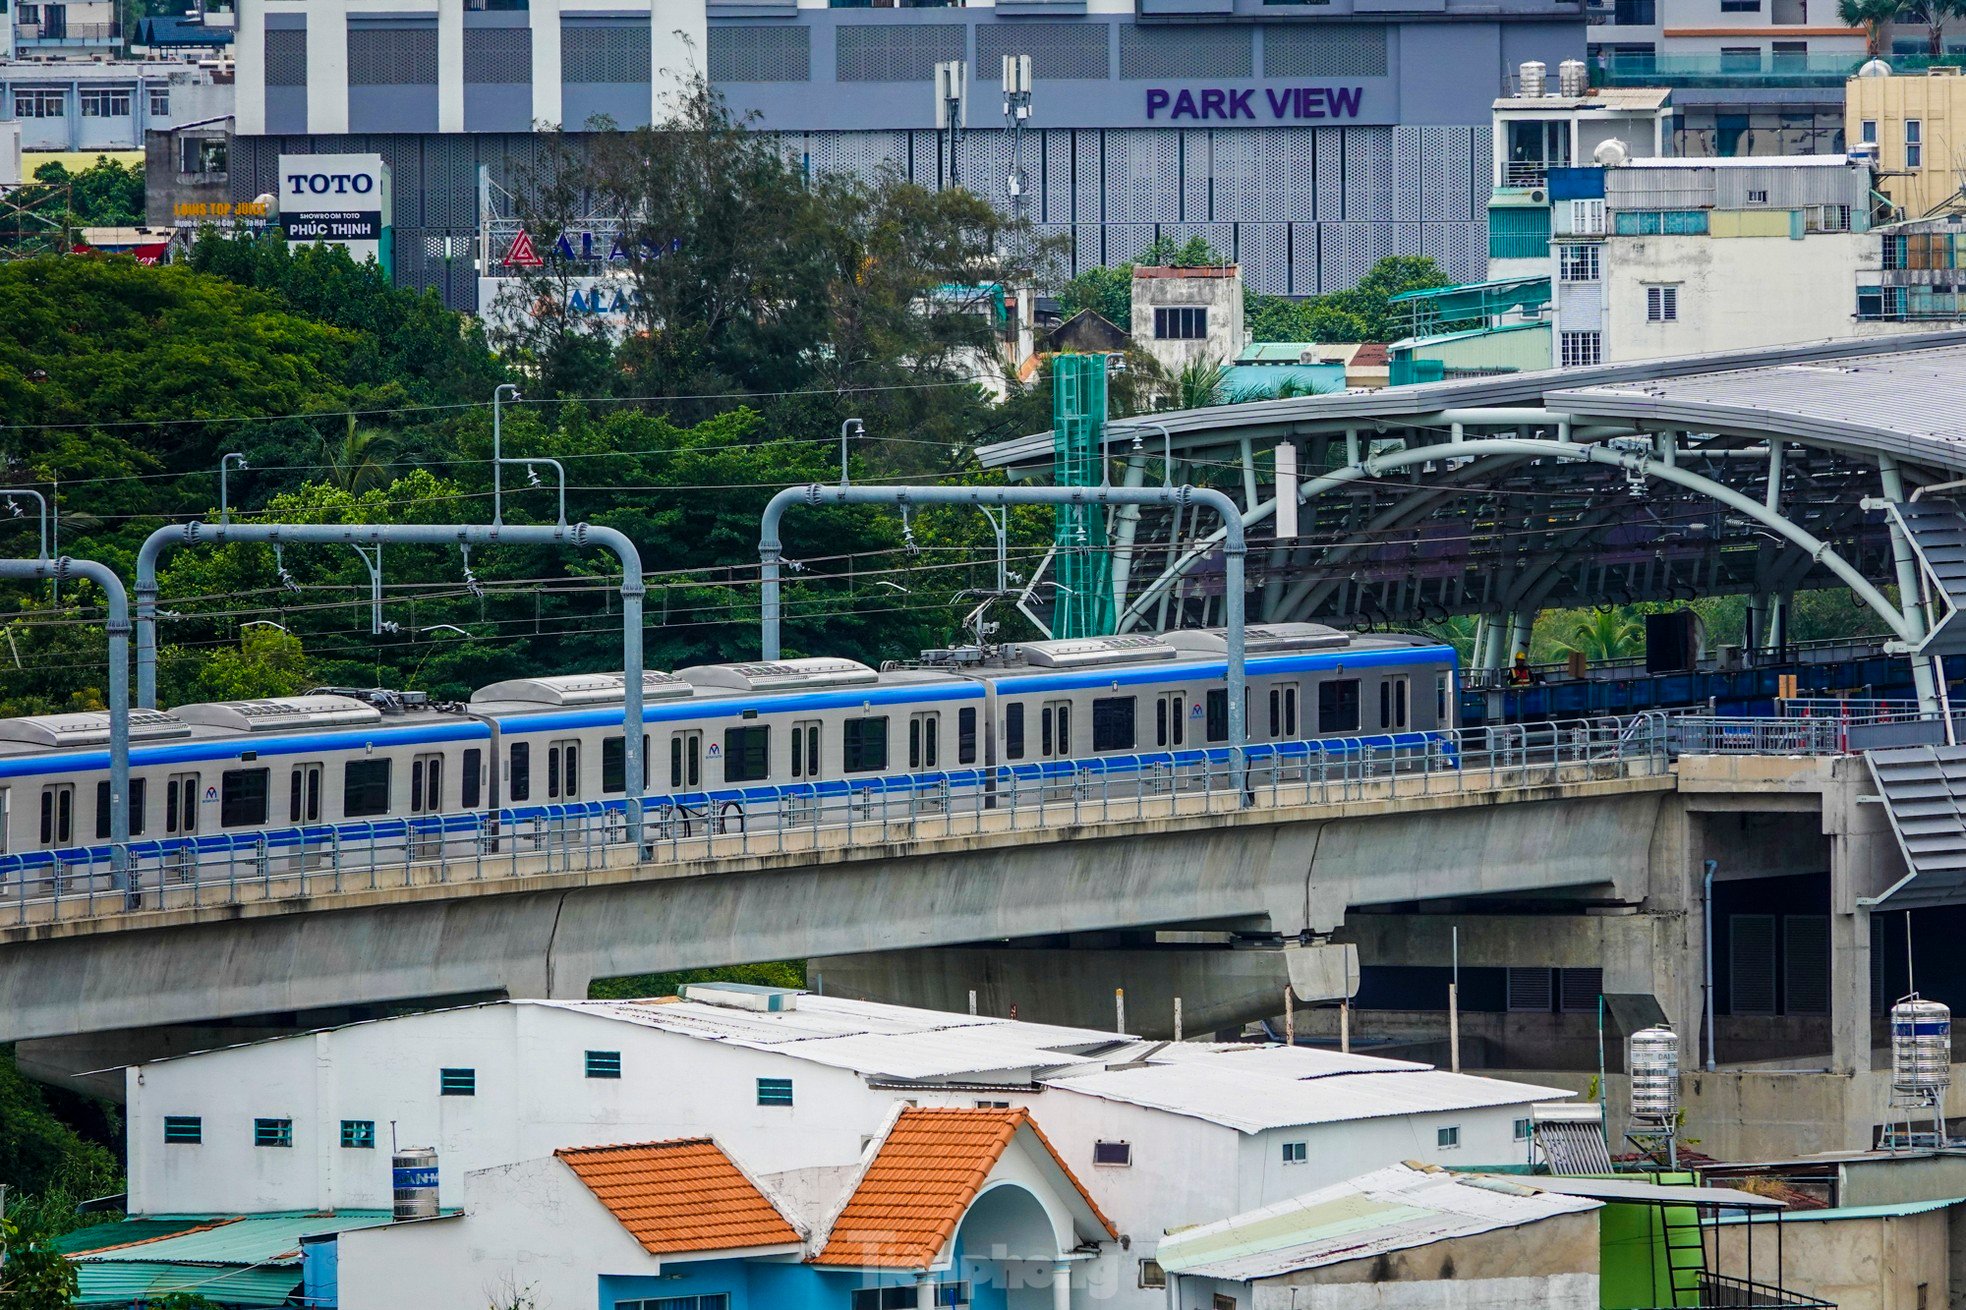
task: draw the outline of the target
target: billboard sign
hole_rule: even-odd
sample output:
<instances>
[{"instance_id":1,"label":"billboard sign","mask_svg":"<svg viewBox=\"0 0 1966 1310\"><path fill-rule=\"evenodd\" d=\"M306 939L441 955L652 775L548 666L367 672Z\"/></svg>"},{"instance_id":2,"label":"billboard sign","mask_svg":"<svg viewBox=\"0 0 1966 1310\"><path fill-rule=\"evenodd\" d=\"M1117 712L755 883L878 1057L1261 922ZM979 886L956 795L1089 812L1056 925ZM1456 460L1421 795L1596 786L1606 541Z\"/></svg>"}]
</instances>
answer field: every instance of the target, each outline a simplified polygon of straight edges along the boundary
<instances>
[{"instance_id":1,"label":"billboard sign","mask_svg":"<svg viewBox=\"0 0 1966 1310\"><path fill-rule=\"evenodd\" d=\"M326 154L318 155L281 155L279 162L279 185L276 201L281 225L290 243L324 243L345 246L354 260L374 259L385 272L392 272L393 245L390 171L379 154Z\"/></svg>"}]
</instances>

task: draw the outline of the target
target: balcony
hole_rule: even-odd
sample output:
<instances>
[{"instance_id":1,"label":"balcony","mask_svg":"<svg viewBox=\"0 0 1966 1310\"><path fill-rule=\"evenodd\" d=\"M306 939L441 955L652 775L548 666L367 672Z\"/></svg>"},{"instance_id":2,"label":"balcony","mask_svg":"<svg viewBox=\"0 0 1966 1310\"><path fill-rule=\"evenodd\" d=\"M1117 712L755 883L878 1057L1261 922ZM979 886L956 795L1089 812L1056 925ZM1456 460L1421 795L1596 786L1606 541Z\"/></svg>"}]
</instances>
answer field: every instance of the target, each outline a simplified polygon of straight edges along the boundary
<instances>
[{"instance_id":1,"label":"balcony","mask_svg":"<svg viewBox=\"0 0 1966 1310\"><path fill-rule=\"evenodd\" d=\"M121 46L122 28L119 22L76 23L21 23L16 24L16 43L20 48L80 47Z\"/></svg>"},{"instance_id":2,"label":"balcony","mask_svg":"<svg viewBox=\"0 0 1966 1310\"><path fill-rule=\"evenodd\" d=\"M1863 54L1765 54L1757 56L1714 53L1635 56L1611 56L1595 61L1590 73L1593 87L1840 88L1865 60Z\"/></svg>"}]
</instances>

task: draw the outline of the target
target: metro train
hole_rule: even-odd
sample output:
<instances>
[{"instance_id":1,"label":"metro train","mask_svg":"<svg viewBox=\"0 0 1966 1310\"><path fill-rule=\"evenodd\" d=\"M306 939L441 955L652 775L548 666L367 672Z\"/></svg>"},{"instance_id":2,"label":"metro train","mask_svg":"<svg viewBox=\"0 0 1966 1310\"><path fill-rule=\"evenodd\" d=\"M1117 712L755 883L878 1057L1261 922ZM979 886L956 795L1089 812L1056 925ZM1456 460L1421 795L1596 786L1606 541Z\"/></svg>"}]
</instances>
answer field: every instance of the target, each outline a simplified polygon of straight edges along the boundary
<instances>
[{"instance_id":1,"label":"metro train","mask_svg":"<svg viewBox=\"0 0 1966 1310\"><path fill-rule=\"evenodd\" d=\"M1217 629L1019 643L999 648L938 651L879 670L849 659L813 658L711 665L644 674L645 812L656 831L719 831L809 820L814 808L848 797L871 818L906 808L931 790L943 806L991 807L1008 791L1123 770L1204 768L1227 757L1226 634ZM437 704L416 693L328 689L289 698L197 704L131 713L131 838L147 853L197 861L256 837L261 847L371 838L381 824L471 842L576 810L620 811L626 796L621 673L518 678L482 687L464 704ZM1251 760L1296 758L1353 745L1419 746L1454 725L1456 663L1453 648L1420 637L1350 634L1316 624L1275 624L1246 630L1247 730ZM0 875L103 860L110 831L107 713L84 712L0 720Z\"/></svg>"}]
</instances>

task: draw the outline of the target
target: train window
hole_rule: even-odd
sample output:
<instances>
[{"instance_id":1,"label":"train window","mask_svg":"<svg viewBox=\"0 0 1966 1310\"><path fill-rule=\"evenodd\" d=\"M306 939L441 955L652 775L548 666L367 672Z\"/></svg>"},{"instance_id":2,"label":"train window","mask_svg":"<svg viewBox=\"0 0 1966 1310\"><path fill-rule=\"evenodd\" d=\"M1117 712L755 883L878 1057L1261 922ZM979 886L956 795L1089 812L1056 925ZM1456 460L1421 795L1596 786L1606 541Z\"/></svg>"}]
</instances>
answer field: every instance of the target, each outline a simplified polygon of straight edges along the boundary
<instances>
[{"instance_id":1,"label":"train window","mask_svg":"<svg viewBox=\"0 0 1966 1310\"><path fill-rule=\"evenodd\" d=\"M270 770L265 768L230 770L222 772L220 790L220 819L222 827L264 826L267 822L270 785Z\"/></svg>"},{"instance_id":2,"label":"train window","mask_svg":"<svg viewBox=\"0 0 1966 1310\"><path fill-rule=\"evenodd\" d=\"M10 788L0 787L0 853L6 852L9 848L10 816Z\"/></svg>"},{"instance_id":3,"label":"train window","mask_svg":"<svg viewBox=\"0 0 1966 1310\"><path fill-rule=\"evenodd\" d=\"M802 721L794 724L792 730L791 767L792 776L796 779L817 778L820 772L820 724L816 721Z\"/></svg>"},{"instance_id":4,"label":"train window","mask_svg":"<svg viewBox=\"0 0 1966 1310\"><path fill-rule=\"evenodd\" d=\"M1407 726L1410 697L1410 681L1407 677L1385 678L1380 685L1380 728L1399 729Z\"/></svg>"},{"instance_id":5,"label":"train window","mask_svg":"<svg viewBox=\"0 0 1966 1310\"><path fill-rule=\"evenodd\" d=\"M133 777L130 781L129 804L129 836L136 837L144 833L144 817L146 794L145 779ZM110 836L109 784L106 780L97 783L96 832L97 840L108 840ZM0 840L4 839L4 806L0 804Z\"/></svg>"},{"instance_id":6,"label":"train window","mask_svg":"<svg viewBox=\"0 0 1966 1310\"><path fill-rule=\"evenodd\" d=\"M306 764L292 768L290 778L289 823L316 822L320 819L321 764Z\"/></svg>"},{"instance_id":7,"label":"train window","mask_svg":"<svg viewBox=\"0 0 1966 1310\"><path fill-rule=\"evenodd\" d=\"M1156 744L1161 747L1179 747L1185 743L1185 697L1181 694L1162 694L1157 698L1156 711Z\"/></svg>"},{"instance_id":8,"label":"train window","mask_svg":"<svg viewBox=\"0 0 1966 1310\"><path fill-rule=\"evenodd\" d=\"M1132 750L1136 744L1135 715L1136 697L1112 697L1094 700L1092 708L1093 736L1093 748L1095 752Z\"/></svg>"},{"instance_id":9,"label":"train window","mask_svg":"<svg viewBox=\"0 0 1966 1310\"><path fill-rule=\"evenodd\" d=\"M347 817L362 817L388 814L390 807L390 760L351 760L344 764L343 811Z\"/></svg>"},{"instance_id":10,"label":"train window","mask_svg":"<svg viewBox=\"0 0 1966 1310\"><path fill-rule=\"evenodd\" d=\"M470 811L479 807L482 799L482 782L483 752L476 747L463 751L461 774L461 807Z\"/></svg>"},{"instance_id":11,"label":"train window","mask_svg":"<svg viewBox=\"0 0 1966 1310\"><path fill-rule=\"evenodd\" d=\"M1048 758L1054 754L1054 743L1053 706L1047 705L1041 710L1040 758Z\"/></svg>"},{"instance_id":12,"label":"train window","mask_svg":"<svg viewBox=\"0 0 1966 1310\"><path fill-rule=\"evenodd\" d=\"M167 782L165 816L167 834L189 834L197 832L199 827L200 779L197 773L173 775Z\"/></svg>"},{"instance_id":13,"label":"train window","mask_svg":"<svg viewBox=\"0 0 1966 1310\"><path fill-rule=\"evenodd\" d=\"M909 727L909 769L934 769L938 767L939 757L939 713L930 712L911 715Z\"/></svg>"},{"instance_id":14,"label":"train window","mask_svg":"<svg viewBox=\"0 0 1966 1310\"><path fill-rule=\"evenodd\" d=\"M1322 734L1357 731L1360 726L1360 685L1358 679L1337 679L1321 682L1318 686L1318 732Z\"/></svg>"},{"instance_id":15,"label":"train window","mask_svg":"<svg viewBox=\"0 0 1966 1310\"><path fill-rule=\"evenodd\" d=\"M969 765L975 763L977 758L977 711L973 708L963 708L958 710L958 764Z\"/></svg>"},{"instance_id":16,"label":"train window","mask_svg":"<svg viewBox=\"0 0 1966 1310\"><path fill-rule=\"evenodd\" d=\"M73 784L44 786L41 797L40 842L43 847L65 846L72 841L74 790Z\"/></svg>"},{"instance_id":17,"label":"train window","mask_svg":"<svg viewBox=\"0 0 1966 1310\"><path fill-rule=\"evenodd\" d=\"M1447 729L1453 723L1449 713L1450 690L1452 678L1450 673L1444 672L1437 675L1436 682L1436 707L1435 726Z\"/></svg>"},{"instance_id":18,"label":"train window","mask_svg":"<svg viewBox=\"0 0 1966 1310\"><path fill-rule=\"evenodd\" d=\"M557 800L560 796L560 748L557 743L548 746L546 758L547 796L549 800Z\"/></svg>"},{"instance_id":19,"label":"train window","mask_svg":"<svg viewBox=\"0 0 1966 1310\"><path fill-rule=\"evenodd\" d=\"M1268 719L1269 737L1273 740L1294 740L1297 736L1297 689L1295 685L1272 687L1268 694Z\"/></svg>"},{"instance_id":20,"label":"train window","mask_svg":"<svg viewBox=\"0 0 1966 1310\"><path fill-rule=\"evenodd\" d=\"M1207 691L1205 701L1205 735L1209 742L1225 742L1228 737L1228 701L1226 689Z\"/></svg>"},{"instance_id":21,"label":"train window","mask_svg":"<svg viewBox=\"0 0 1966 1310\"><path fill-rule=\"evenodd\" d=\"M766 725L726 728L724 735L724 779L727 783L761 781L770 776L770 729Z\"/></svg>"},{"instance_id":22,"label":"train window","mask_svg":"<svg viewBox=\"0 0 1966 1310\"><path fill-rule=\"evenodd\" d=\"M443 758L437 754L418 755L412 762L410 812L414 814L443 813Z\"/></svg>"},{"instance_id":23,"label":"train window","mask_svg":"<svg viewBox=\"0 0 1966 1310\"><path fill-rule=\"evenodd\" d=\"M1022 704L1011 704L1006 706L1004 720L1004 755L1006 759L1015 760L1023 758L1025 753L1025 710Z\"/></svg>"},{"instance_id":24,"label":"train window","mask_svg":"<svg viewBox=\"0 0 1966 1310\"><path fill-rule=\"evenodd\" d=\"M671 739L671 787L677 789L688 788L693 789L701 785L701 769L702 735L701 731L692 730L676 733Z\"/></svg>"},{"instance_id":25,"label":"train window","mask_svg":"<svg viewBox=\"0 0 1966 1310\"><path fill-rule=\"evenodd\" d=\"M614 794L626 791L625 736L616 736L604 739L601 746L602 788L604 793ZM646 791L655 762L650 754L650 736L644 733L642 742L644 791Z\"/></svg>"},{"instance_id":26,"label":"train window","mask_svg":"<svg viewBox=\"0 0 1966 1310\"><path fill-rule=\"evenodd\" d=\"M516 742L510 747L508 774L508 800L515 802L528 800L530 796L530 751L528 743Z\"/></svg>"},{"instance_id":27,"label":"train window","mask_svg":"<svg viewBox=\"0 0 1966 1310\"><path fill-rule=\"evenodd\" d=\"M885 715L846 720L842 725L843 771L849 773L873 772L886 769L888 759L888 719Z\"/></svg>"}]
</instances>

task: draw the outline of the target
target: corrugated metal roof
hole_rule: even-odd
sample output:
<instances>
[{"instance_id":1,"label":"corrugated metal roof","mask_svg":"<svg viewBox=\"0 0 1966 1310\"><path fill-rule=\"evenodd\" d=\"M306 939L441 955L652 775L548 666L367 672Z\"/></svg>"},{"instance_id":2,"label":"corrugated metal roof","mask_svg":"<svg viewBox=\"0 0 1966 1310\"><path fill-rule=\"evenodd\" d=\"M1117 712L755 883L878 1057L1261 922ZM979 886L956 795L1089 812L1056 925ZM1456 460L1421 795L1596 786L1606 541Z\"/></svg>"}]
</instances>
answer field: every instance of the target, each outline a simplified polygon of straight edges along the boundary
<instances>
[{"instance_id":1,"label":"corrugated metal roof","mask_svg":"<svg viewBox=\"0 0 1966 1310\"><path fill-rule=\"evenodd\" d=\"M1524 1184L1545 1192L1612 1202L1644 1204L1778 1210L1787 1205L1781 1200L1731 1188L1717 1188L1658 1183L1636 1178L1536 1177L1519 1179Z\"/></svg>"},{"instance_id":2,"label":"corrugated metal roof","mask_svg":"<svg viewBox=\"0 0 1966 1310\"><path fill-rule=\"evenodd\" d=\"M1064 1076L1046 1081L1048 1086L1202 1119L1249 1133L1276 1128L1530 1103L1565 1097L1564 1090L1417 1067L1387 1071L1336 1072L1305 1076L1230 1054L1214 1060L1188 1060Z\"/></svg>"},{"instance_id":3,"label":"corrugated metal roof","mask_svg":"<svg viewBox=\"0 0 1966 1310\"><path fill-rule=\"evenodd\" d=\"M1535 1190L1517 1180L1421 1169L1399 1164L1222 1221L1170 1234L1161 1240L1155 1258L1168 1272L1234 1281L1262 1279L1596 1209L1596 1201Z\"/></svg>"},{"instance_id":4,"label":"corrugated metal roof","mask_svg":"<svg viewBox=\"0 0 1966 1310\"><path fill-rule=\"evenodd\" d=\"M1947 1198L1865 1206L1798 1210L1782 1215L1781 1222L1784 1227L1795 1223L1828 1221L1910 1217L1965 1204L1966 1197ZM1721 1215L1719 1223L1740 1223L1749 1221L1749 1215ZM1758 1223L1774 1222L1763 1215L1753 1220Z\"/></svg>"},{"instance_id":5,"label":"corrugated metal roof","mask_svg":"<svg viewBox=\"0 0 1966 1310\"><path fill-rule=\"evenodd\" d=\"M229 1306L276 1307L287 1305L301 1287L302 1277L298 1264L256 1268L195 1266L165 1262L131 1261L79 1265L77 1306L129 1305L140 1300L178 1291L194 1293Z\"/></svg>"},{"instance_id":6,"label":"corrugated metal roof","mask_svg":"<svg viewBox=\"0 0 1966 1310\"><path fill-rule=\"evenodd\" d=\"M349 1210L332 1213L252 1215L231 1218L136 1245L79 1254L73 1258L80 1265L140 1260L150 1262L257 1265L284 1261L298 1264L302 1236L390 1223L390 1210Z\"/></svg>"},{"instance_id":7,"label":"corrugated metal roof","mask_svg":"<svg viewBox=\"0 0 1966 1310\"><path fill-rule=\"evenodd\" d=\"M1864 757L1880 792L1886 814L1911 876L1886 891L1882 900L1892 910L1958 903L1966 899L1966 746L1933 746L1867 751Z\"/></svg>"},{"instance_id":8,"label":"corrugated metal roof","mask_svg":"<svg viewBox=\"0 0 1966 1310\"><path fill-rule=\"evenodd\" d=\"M194 1228L204 1227L220 1220L188 1216L171 1218L137 1218L102 1224L73 1231L52 1240L47 1246L63 1254L75 1254L150 1241Z\"/></svg>"}]
</instances>

